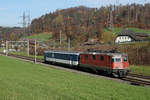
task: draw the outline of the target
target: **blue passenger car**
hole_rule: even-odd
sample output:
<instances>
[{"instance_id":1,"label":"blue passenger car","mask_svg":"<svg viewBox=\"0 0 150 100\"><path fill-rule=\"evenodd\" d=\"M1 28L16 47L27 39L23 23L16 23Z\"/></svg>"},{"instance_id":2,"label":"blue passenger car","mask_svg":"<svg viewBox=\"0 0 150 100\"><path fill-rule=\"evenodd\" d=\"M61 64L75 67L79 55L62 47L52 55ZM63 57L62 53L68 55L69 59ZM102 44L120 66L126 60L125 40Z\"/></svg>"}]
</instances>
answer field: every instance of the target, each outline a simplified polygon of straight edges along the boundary
<instances>
[{"instance_id":1,"label":"blue passenger car","mask_svg":"<svg viewBox=\"0 0 150 100\"><path fill-rule=\"evenodd\" d=\"M52 51L45 51L44 54L44 58L45 62L59 63L73 66L78 66L79 62L79 57L80 53L70 52L66 52Z\"/></svg>"}]
</instances>

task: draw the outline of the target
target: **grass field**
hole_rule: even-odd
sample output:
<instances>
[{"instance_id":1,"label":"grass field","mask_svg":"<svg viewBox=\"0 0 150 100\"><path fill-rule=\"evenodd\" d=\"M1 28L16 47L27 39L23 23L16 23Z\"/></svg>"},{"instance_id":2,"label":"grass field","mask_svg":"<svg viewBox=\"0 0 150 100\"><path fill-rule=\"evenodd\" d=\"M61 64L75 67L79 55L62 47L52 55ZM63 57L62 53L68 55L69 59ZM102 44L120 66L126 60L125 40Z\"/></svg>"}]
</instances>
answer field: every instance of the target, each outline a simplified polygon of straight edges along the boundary
<instances>
[{"instance_id":1,"label":"grass field","mask_svg":"<svg viewBox=\"0 0 150 100\"><path fill-rule=\"evenodd\" d=\"M0 52L3 52L4 48L0 48Z\"/></svg>"},{"instance_id":2,"label":"grass field","mask_svg":"<svg viewBox=\"0 0 150 100\"><path fill-rule=\"evenodd\" d=\"M28 56L27 54L28 53L23 51L21 52L9 52L9 54L13 54L23 56ZM44 56L39 56L37 55L36 57L39 59L44 59ZM35 56L36 55L31 55L30 53L29 57L30 57L34 58Z\"/></svg>"},{"instance_id":3,"label":"grass field","mask_svg":"<svg viewBox=\"0 0 150 100\"><path fill-rule=\"evenodd\" d=\"M31 63L25 62L20 61L8 58L4 56L0 56L0 91L0 100L150 100L150 88L141 87L124 84L110 80L107 80L99 78L92 77L71 72L69 72L52 68L45 67L41 65L36 65Z\"/></svg>"},{"instance_id":4,"label":"grass field","mask_svg":"<svg viewBox=\"0 0 150 100\"><path fill-rule=\"evenodd\" d=\"M42 41L46 41L50 39L52 35L49 33L39 33L41 34L36 34L26 37L23 38L32 39L37 39Z\"/></svg>"},{"instance_id":5,"label":"grass field","mask_svg":"<svg viewBox=\"0 0 150 100\"><path fill-rule=\"evenodd\" d=\"M143 75L150 76L150 66L142 66L132 65L130 66L131 70L131 73L139 74Z\"/></svg>"},{"instance_id":6,"label":"grass field","mask_svg":"<svg viewBox=\"0 0 150 100\"><path fill-rule=\"evenodd\" d=\"M130 30L134 31L138 33L146 33L150 34L150 30L146 30L142 29L129 27L128 30ZM113 30L115 34L119 34L121 32L123 32L121 31L125 28L119 28L115 27L114 29L113 27ZM105 29L104 28L104 32L107 32L111 30Z\"/></svg>"}]
</instances>

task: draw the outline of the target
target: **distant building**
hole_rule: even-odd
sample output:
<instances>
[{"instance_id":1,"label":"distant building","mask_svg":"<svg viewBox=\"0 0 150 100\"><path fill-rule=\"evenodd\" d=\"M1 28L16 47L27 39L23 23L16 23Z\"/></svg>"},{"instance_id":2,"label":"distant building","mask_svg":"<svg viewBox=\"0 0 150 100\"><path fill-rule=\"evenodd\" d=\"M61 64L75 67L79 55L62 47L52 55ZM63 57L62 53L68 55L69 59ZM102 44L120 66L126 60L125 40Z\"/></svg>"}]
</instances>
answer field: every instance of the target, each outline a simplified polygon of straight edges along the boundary
<instances>
[{"instance_id":1,"label":"distant building","mask_svg":"<svg viewBox=\"0 0 150 100\"><path fill-rule=\"evenodd\" d=\"M148 34L144 33L137 33L133 31L129 30L125 30L123 31L119 34L117 36L115 40L115 43L119 43L132 42L140 41L144 41L148 40L149 36Z\"/></svg>"},{"instance_id":2,"label":"distant building","mask_svg":"<svg viewBox=\"0 0 150 100\"><path fill-rule=\"evenodd\" d=\"M88 39L88 41L83 44L85 45L94 45L99 44L99 40L97 39L95 39L91 38L93 39Z\"/></svg>"},{"instance_id":3,"label":"distant building","mask_svg":"<svg viewBox=\"0 0 150 100\"><path fill-rule=\"evenodd\" d=\"M0 47L3 47L4 48L6 43L5 42L4 40L0 39Z\"/></svg>"}]
</instances>

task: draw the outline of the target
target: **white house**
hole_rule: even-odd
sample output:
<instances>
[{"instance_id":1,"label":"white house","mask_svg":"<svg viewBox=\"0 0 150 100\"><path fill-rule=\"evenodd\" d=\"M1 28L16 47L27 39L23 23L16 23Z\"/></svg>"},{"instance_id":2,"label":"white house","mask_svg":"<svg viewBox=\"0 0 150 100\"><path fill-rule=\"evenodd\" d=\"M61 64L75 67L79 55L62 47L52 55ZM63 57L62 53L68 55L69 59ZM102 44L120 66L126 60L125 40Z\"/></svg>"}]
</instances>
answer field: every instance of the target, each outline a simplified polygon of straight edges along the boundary
<instances>
[{"instance_id":1,"label":"white house","mask_svg":"<svg viewBox=\"0 0 150 100\"><path fill-rule=\"evenodd\" d=\"M133 39L129 36L119 36L115 39L115 43L127 42L131 42L132 40Z\"/></svg>"},{"instance_id":2,"label":"white house","mask_svg":"<svg viewBox=\"0 0 150 100\"><path fill-rule=\"evenodd\" d=\"M115 43L123 43L127 42L140 41L144 41L148 39L149 35L145 33L136 33L133 31L129 30L125 30L123 31L119 34L118 35L115 40Z\"/></svg>"}]
</instances>

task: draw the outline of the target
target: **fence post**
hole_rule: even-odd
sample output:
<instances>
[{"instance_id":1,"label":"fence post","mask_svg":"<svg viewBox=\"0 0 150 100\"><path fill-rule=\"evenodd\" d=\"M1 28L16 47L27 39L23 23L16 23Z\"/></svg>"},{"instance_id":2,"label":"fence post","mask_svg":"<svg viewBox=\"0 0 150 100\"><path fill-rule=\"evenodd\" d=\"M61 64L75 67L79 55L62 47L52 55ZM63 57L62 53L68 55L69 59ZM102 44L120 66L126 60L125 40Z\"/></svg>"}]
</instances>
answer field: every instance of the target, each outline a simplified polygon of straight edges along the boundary
<instances>
[{"instance_id":1,"label":"fence post","mask_svg":"<svg viewBox=\"0 0 150 100\"><path fill-rule=\"evenodd\" d=\"M27 42L27 53L29 57L30 54L29 43L29 39Z\"/></svg>"},{"instance_id":2,"label":"fence post","mask_svg":"<svg viewBox=\"0 0 150 100\"><path fill-rule=\"evenodd\" d=\"M8 56L8 41L6 39L6 56Z\"/></svg>"},{"instance_id":3,"label":"fence post","mask_svg":"<svg viewBox=\"0 0 150 100\"><path fill-rule=\"evenodd\" d=\"M36 59L37 61L36 56L37 53L36 48L36 44L37 44L35 39L35 55L34 59L35 57L34 62L36 65Z\"/></svg>"}]
</instances>

